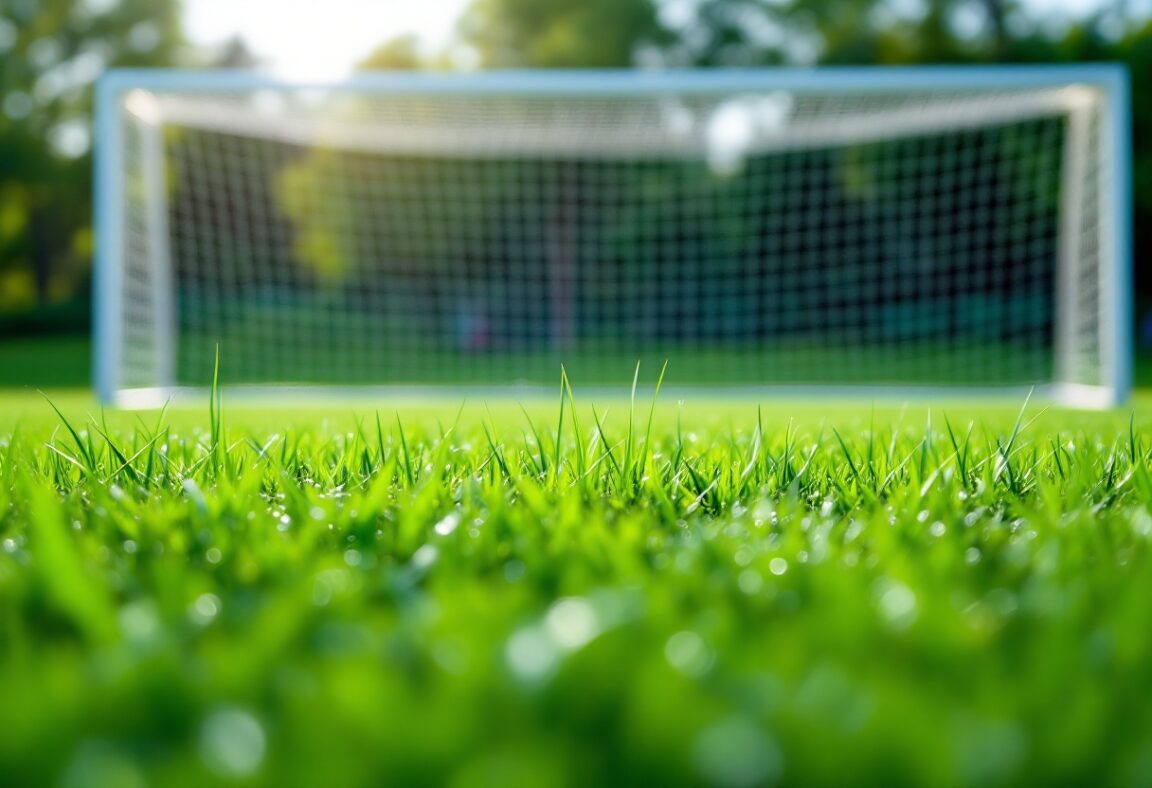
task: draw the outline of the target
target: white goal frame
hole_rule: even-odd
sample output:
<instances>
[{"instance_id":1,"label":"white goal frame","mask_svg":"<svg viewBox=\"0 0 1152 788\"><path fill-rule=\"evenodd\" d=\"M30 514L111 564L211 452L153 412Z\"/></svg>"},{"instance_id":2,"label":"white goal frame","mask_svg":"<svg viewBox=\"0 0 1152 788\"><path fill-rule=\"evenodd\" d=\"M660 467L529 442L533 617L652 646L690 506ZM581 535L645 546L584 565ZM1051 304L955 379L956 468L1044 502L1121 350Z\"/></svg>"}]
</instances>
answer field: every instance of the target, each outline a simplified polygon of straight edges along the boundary
<instances>
[{"instance_id":1,"label":"white goal frame","mask_svg":"<svg viewBox=\"0 0 1152 788\"><path fill-rule=\"evenodd\" d=\"M1105 97L1100 126L1104 186L1099 196L1100 233L1099 300L1101 384L1090 386L1056 381L1036 392L1048 400L1081 407L1111 407L1126 401L1132 386L1133 349L1130 89L1127 71L1117 63L1074 65L919 67L844 67L671 71L517 71L450 74L370 72L335 81L291 81L256 72L149 69L112 69L99 80L96 91L94 203L93 373L95 393L103 403L127 406L155 406L189 391L176 387L171 358L157 360L162 379L147 389L125 389L120 379L124 327L125 223L125 127L121 102L130 90L240 94L269 89L310 89L380 95L603 97L732 93L773 90L867 95L881 92L1013 88L1048 88L1074 84L1090 85ZM742 388L755 395L895 396L918 399L966 397L972 395L1019 396L1022 392L1008 388L978 389L931 385L894 387L749 385ZM156 182L151 194L164 196L163 139L158 133L143 135L140 146L146 180ZM170 261L159 260L153 295L159 313L175 317ZM159 198L148 205L149 246L163 254L167 246L166 206ZM397 387L342 387L321 385L301 390L309 395L397 391ZM160 356L175 345L174 322L157 320L154 340ZM1075 285L1057 273L1057 303ZM294 390L264 387L251 388L257 398ZM1061 309L1057 307L1055 348L1062 343ZM1066 159L1064 167L1075 174L1077 163ZM509 392L532 393L509 384ZM1076 134L1075 121L1070 120L1068 135Z\"/></svg>"}]
</instances>

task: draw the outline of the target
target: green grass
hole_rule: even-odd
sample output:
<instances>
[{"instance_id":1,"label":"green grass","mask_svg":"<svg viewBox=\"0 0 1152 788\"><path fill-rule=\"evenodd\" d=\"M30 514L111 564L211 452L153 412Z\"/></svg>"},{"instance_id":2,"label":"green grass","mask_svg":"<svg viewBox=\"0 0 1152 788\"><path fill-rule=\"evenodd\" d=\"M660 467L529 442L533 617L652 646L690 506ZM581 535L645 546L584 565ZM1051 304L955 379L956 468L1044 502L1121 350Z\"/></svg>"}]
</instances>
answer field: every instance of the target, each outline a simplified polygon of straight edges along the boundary
<instances>
[{"instance_id":1,"label":"green grass","mask_svg":"<svg viewBox=\"0 0 1152 788\"><path fill-rule=\"evenodd\" d=\"M37 387L71 387L87 385L90 379L90 343L86 338L69 335L42 337L0 337L0 397L4 387L20 388Z\"/></svg>"},{"instance_id":2,"label":"green grass","mask_svg":"<svg viewBox=\"0 0 1152 788\"><path fill-rule=\"evenodd\" d=\"M731 341L651 342L638 354L636 343L577 341L571 347L480 351L447 348L435 343L380 343L386 332L350 329L326 340L290 341L269 348L267 328L219 341L218 337L184 338L179 349L177 377L182 385L208 386L216 346L248 373L243 383L316 383L354 386L379 385L381 381L402 385L506 385L511 382L551 386L561 362L585 385L613 386L630 377L639 357L646 368L657 368L666 359L673 359L676 383L697 386L768 384L922 384L969 386L1026 386L1052 378L1052 351L1041 345L1015 347L1009 344L904 342L870 343L858 336L846 337L838 347L794 337L740 344ZM343 337L361 337L361 345L350 343Z\"/></svg>"},{"instance_id":3,"label":"green grass","mask_svg":"<svg viewBox=\"0 0 1152 788\"><path fill-rule=\"evenodd\" d=\"M862 404L652 401L651 379L646 393L601 404L567 391L547 403L393 403L375 408L239 410L228 403L163 413L99 413L83 394L32 394L6 395L0 405L0 780L12 785L608 785L844 785L1149 784L1152 773L1152 402L1118 413L1076 413L1014 403L976 407L960 402L902 408Z\"/></svg>"}]
</instances>

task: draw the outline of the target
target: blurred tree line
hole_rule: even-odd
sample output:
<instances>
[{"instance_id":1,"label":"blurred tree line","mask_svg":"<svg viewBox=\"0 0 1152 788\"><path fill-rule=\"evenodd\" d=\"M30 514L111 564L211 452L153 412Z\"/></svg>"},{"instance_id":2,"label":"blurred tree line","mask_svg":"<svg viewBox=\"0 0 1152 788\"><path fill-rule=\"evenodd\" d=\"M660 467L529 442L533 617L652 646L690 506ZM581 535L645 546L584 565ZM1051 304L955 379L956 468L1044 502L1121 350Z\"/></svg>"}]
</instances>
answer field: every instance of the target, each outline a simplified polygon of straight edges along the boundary
<instances>
[{"instance_id":1,"label":"blurred tree line","mask_svg":"<svg viewBox=\"0 0 1152 788\"><path fill-rule=\"evenodd\" d=\"M1128 64L1133 79L1137 261L1152 248L1152 90L1152 20L1132 16L1122 0L1077 19L1055 22L1020 0L581 0L475 0L459 22L459 42L451 51L428 53L409 35L387 42L361 62L363 68L650 67L722 66L735 67L789 64L900 64L1119 60ZM71 304L80 315L86 307L90 269L91 83L106 66L185 64L195 62L180 34L179 0L4 0L0 5L0 313L50 309ZM234 44L216 63L247 66L253 59ZM1152 293L1148 273L1137 266L1137 289L1145 302Z\"/></svg>"},{"instance_id":2,"label":"blurred tree line","mask_svg":"<svg viewBox=\"0 0 1152 788\"><path fill-rule=\"evenodd\" d=\"M181 45L178 0L3 0L0 4L0 314L49 307L48 322L81 324L86 308L92 245L90 222L92 83L106 67L172 64Z\"/></svg>"}]
</instances>

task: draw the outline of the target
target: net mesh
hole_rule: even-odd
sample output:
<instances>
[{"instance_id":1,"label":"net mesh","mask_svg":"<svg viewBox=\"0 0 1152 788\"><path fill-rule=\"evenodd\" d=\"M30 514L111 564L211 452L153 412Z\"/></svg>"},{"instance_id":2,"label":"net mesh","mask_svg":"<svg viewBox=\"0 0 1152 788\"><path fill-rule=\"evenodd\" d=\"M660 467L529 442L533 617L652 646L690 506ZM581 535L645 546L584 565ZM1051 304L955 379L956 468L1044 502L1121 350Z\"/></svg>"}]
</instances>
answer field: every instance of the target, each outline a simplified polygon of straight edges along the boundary
<instances>
[{"instance_id":1,"label":"net mesh","mask_svg":"<svg viewBox=\"0 0 1152 788\"><path fill-rule=\"evenodd\" d=\"M554 384L562 363L582 383L626 384L637 361L669 362L669 380L692 385L798 384L1029 385L1059 381L1102 384L1101 186L1108 176L1102 151L1103 96L1087 85L1054 88L846 93L767 90L759 93L626 96L377 94L281 88L242 93L128 91L121 96L124 171L122 339L118 378L120 388L205 385L219 345L229 382L260 384Z\"/></svg>"}]
</instances>

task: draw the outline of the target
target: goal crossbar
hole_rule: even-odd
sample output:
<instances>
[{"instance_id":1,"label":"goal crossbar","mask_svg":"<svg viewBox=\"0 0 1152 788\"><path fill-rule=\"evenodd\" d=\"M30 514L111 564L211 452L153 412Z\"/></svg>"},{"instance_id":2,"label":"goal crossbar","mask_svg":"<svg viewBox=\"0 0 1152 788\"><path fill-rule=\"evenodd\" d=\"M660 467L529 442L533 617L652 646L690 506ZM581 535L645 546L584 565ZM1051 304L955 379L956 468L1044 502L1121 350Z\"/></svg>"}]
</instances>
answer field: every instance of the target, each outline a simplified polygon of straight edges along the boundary
<instances>
[{"instance_id":1,"label":"goal crossbar","mask_svg":"<svg viewBox=\"0 0 1152 788\"><path fill-rule=\"evenodd\" d=\"M696 157L709 146L706 126L689 118L689 130L669 129L678 107L667 107L669 117L653 117L653 113L639 112L623 119L624 124L574 134L565 117L535 117L525 112L464 132L438 124L435 119L412 123L401 129L382 130L370 118L342 117L327 119L310 110L306 101L300 111L278 113L274 125L258 114L243 114L216 101L181 96L157 102L142 90L128 99L127 108L145 122L179 123L183 127L302 145L312 145L378 153L431 153L448 157L549 155L561 158L581 158L589 155L632 158L677 156ZM860 108L831 119L812 118L788 122L762 122L743 149L749 155L781 151L892 140L940 132L1068 114L1090 100L1083 87L1064 87L1023 93L1009 91L989 97L940 96L931 98L926 106L885 108L881 113ZM754 122L757 116L754 109L748 113Z\"/></svg>"}]
</instances>

